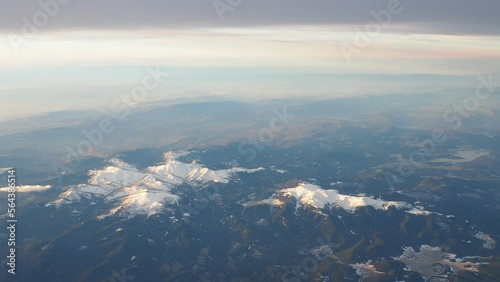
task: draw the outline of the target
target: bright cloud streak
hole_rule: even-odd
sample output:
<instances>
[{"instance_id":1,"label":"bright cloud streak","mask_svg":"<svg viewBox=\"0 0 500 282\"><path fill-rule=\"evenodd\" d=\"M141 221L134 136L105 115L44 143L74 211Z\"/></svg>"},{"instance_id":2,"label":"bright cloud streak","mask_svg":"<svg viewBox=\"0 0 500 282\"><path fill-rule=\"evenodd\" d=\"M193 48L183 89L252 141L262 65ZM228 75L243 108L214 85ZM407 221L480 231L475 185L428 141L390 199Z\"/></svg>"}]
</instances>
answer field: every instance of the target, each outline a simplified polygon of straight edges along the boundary
<instances>
[{"instance_id":1,"label":"bright cloud streak","mask_svg":"<svg viewBox=\"0 0 500 282\"><path fill-rule=\"evenodd\" d=\"M61 32L39 34L23 49L18 54L12 50L5 35L2 41L0 57L2 68L64 66L69 64L81 66L120 65L149 65L153 63L175 66L208 67L219 66L274 67L310 67L324 69L338 73L409 73L420 73L459 74L468 73L467 69L460 70L455 67L444 69L430 69L427 60L436 59L453 61L468 60L475 71L486 60L499 61L500 40L496 37L470 36L382 34L373 39L366 48L360 48L358 53L353 55L351 62L347 62L339 46L340 42L351 42L358 35L353 32L340 31L337 27L328 28L322 27L271 27L265 28L194 29L181 32L169 30L157 31L99 31L71 33ZM397 70L379 61L401 59L411 63L411 67ZM492 72L491 66L485 65L483 72Z\"/></svg>"}]
</instances>

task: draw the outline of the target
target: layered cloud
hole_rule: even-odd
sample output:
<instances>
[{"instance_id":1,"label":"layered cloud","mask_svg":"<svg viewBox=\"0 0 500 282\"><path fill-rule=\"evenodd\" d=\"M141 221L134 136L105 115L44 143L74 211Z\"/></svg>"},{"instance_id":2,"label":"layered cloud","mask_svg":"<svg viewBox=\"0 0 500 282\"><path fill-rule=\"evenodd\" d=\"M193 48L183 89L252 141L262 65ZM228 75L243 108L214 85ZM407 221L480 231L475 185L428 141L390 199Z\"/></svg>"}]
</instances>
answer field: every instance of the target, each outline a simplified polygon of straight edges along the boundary
<instances>
[{"instance_id":1,"label":"layered cloud","mask_svg":"<svg viewBox=\"0 0 500 282\"><path fill-rule=\"evenodd\" d=\"M16 193L20 193L39 192L44 191L49 189L53 187L49 185L41 186L43 185L23 185L15 187L15 191ZM0 192L10 192L8 191L12 188L6 187L1 187L0 190Z\"/></svg>"},{"instance_id":2,"label":"layered cloud","mask_svg":"<svg viewBox=\"0 0 500 282\"><path fill-rule=\"evenodd\" d=\"M423 0L419 1L401 0L363 0L357 1L339 0L329 1L277 0L273 1L259 0L200 0L190 1L176 0L156 1L112 0L108 1L44 0L45 6L57 12L47 29L125 29L148 28L194 28L212 26L238 26L289 25L360 25L372 20L371 10L377 12L397 3L404 8L398 16L392 29L426 33L471 34L499 34L500 20L496 12L500 9L500 2L493 0L477 2L465 0L445 0L439 1ZM16 30L22 23L22 17L28 18L42 8L37 0L23 1L15 1L1 0L0 25L4 30ZM222 22L216 10L227 11ZM58 6L54 9L54 2Z\"/></svg>"},{"instance_id":3,"label":"layered cloud","mask_svg":"<svg viewBox=\"0 0 500 282\"><path fill-rule=\"evenodd\" d=\"M108 1L44 0L14 1L0 0L2 7L0 15L0 97L5 96L0 118L10 118L43 113L53 110L86 109L107 106L103 99L97 99L89 93L99 93L100 97L115 97L135 86L128 83L142 79L142 72L129 72L126 68L158 65L171 69L172 79L160 86L153 94L160 99L185 97L192 93L226 93L231 97L269 97L326 95L341 96L444 91L475 88L475 76L500 72L499 8L500 2L492 0L477 2L463 0L421 1L399 0L322 1L284 0L184 0ZM399 75L434 74L436 76L409 80L418 87L401 82ZM385 79L376 78L373 82L363 75L386 74L395 76ZM352 79L329 77L338 74L360 75ZM221 70L229 74L215 75ZM241 77L233 77L234 73L242 73Z\"/></svg>"}]
</instances>

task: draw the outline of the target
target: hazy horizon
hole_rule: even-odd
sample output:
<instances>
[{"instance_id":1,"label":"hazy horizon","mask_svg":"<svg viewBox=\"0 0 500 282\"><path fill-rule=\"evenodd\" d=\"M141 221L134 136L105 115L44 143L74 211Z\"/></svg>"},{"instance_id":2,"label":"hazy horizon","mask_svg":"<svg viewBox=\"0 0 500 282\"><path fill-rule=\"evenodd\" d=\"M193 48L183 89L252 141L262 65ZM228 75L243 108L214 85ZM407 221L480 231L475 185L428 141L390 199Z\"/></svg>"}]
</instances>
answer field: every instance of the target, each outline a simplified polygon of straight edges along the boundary
<instances>
[{"instance_id":1,"label":"hazy horizon","mask_svg":"<svg viewBox=\"0 0 500 282\"><path fill-rule=\"evenodd\" d=\"M233 97L277 98L303 96L324 96L328 98L361 95L432 92L437 93L459 89L474 89L478 76L500 73L500 35L496 27L500 23L494 12L499 2L473 3L466 1L361 1L355 4L348 1L313 1L307 4L300 1L233 1L233 6L221 1L144 1L139 4L133 1L84 2L52 1L5 2L6 9L0 11L0 96L2 103L0 118L8 119L70 109L88 109L104 107L122 94L130 91L146 74L146 67L162 67L170 76L149 94L148 100L210 95Z\"/></svg>"}]
</instances>

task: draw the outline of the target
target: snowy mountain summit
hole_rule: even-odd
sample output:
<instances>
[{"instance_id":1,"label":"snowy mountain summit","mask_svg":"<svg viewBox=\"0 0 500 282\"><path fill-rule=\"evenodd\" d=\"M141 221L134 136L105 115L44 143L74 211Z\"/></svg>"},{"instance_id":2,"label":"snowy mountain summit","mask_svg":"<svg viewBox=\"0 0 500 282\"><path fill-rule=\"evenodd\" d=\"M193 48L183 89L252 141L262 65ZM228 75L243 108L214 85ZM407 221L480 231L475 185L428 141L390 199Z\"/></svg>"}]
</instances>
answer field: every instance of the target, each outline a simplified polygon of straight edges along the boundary
<instances>
[{"instance_id":1,"label":"snowy mountain summit","mask_svg":"<svg viewBox=\"0 0 500 282\"><path fill-rule=\"evenodd\" d=\"M263 168L249 169L237 167L219 170L212 170L197 162L183 163L176 159L189 153L187 152L166 152L164 156L164 163L141 170L132 165L115 158L110 161L110 165L102 169L90 171L88 183L69 187L65 192L61 193L57 199L47 204L58 206L79 202L83 199L98 200L113 204L113 208L106 214L98 216L102 218L118 213L129 217L141 214L151 215L161 212L167 205L176 205L179 199L178 195L174 194L173 190L177 185L185 184L195 187L199 187L209 182L228 183L237 172L251 173L263 170Z\"/></svg>"}]
</instances>

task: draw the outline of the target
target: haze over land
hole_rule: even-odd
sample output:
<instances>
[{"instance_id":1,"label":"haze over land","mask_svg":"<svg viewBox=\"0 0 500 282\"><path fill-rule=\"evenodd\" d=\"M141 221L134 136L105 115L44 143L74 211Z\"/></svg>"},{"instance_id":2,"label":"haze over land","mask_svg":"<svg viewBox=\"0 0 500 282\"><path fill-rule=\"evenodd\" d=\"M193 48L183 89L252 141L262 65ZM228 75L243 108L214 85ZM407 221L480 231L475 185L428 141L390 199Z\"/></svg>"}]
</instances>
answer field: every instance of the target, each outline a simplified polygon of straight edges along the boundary
<instances>
[{"instance_id":1,"label":"haze over land","mask_svg":"<svg viewBox=\"0 0 500 282\"><path fill-rule=\"evenodd\" d=\"M97 108L104 111L119 96L130 91L144 78L146 66L158 66L170 76L147 95L145 102L183 97L216 96L260 99L272 97L311 96L326 98L377 94L470 92L476 85L478 76L499 72L500 56L498 1L392 1L236 1L234 6L215 1L87 1L48 1L51 5L41 5L34 1L2 1L4 8L0 12L0 92L1 104L0 119L10 119L55 111Z\"/></svg>"}]
</instances>

